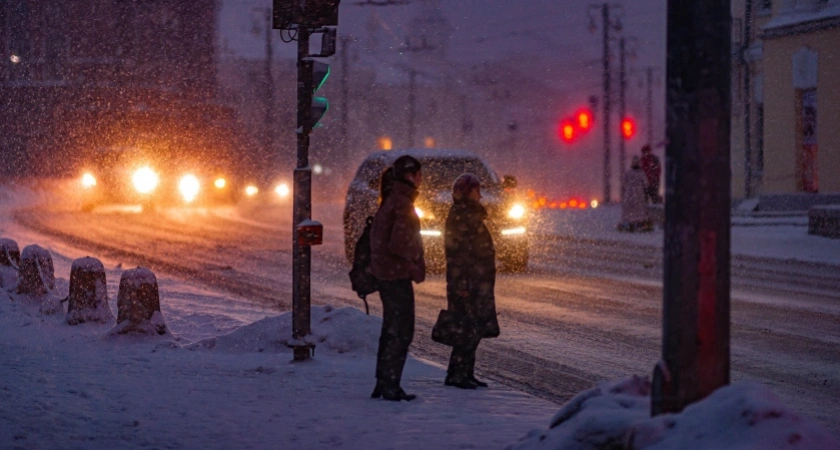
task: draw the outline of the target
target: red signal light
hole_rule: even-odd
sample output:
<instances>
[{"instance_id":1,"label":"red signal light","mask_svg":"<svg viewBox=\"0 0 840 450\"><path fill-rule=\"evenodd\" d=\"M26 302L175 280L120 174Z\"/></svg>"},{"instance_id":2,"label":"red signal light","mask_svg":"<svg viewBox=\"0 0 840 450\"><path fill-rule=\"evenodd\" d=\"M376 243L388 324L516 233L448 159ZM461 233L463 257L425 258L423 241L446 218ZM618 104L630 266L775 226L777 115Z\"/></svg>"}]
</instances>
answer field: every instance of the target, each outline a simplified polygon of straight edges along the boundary
<instances>
[{"instance_id":1,"label":"red signal light","mask_svg":"<svg viewBox=\"0 0 840 450\"><path fill-rule=\"evenodd\" d=\"M578 111L576 116L577 124L578 128L584 131L588 131L592 127L593 117L591 111L585 109Z\"/></svg>"},{"instance_id":2,"label":"red signal light","mask_svg":"<svg viewBox=\"0 0 840 450\"><path fill-rule=\"evenodd\" d=\"M622 120L621 125L621 132L624 139L628 140L635 136L636 132L636 124L634 120L626 117Z\"/></svg>"},{"instance_id":3,"label":"red signal light","mask_svg":"<svg viewBox=\"0 0 840 450\"><path fill-rule=\"evenodd\" d=\"M560 125L559 133L562 140L566 142L571 142L575 137L576 132L574 124L568 120L564 120Z\"/></svg>"}]
</instances>

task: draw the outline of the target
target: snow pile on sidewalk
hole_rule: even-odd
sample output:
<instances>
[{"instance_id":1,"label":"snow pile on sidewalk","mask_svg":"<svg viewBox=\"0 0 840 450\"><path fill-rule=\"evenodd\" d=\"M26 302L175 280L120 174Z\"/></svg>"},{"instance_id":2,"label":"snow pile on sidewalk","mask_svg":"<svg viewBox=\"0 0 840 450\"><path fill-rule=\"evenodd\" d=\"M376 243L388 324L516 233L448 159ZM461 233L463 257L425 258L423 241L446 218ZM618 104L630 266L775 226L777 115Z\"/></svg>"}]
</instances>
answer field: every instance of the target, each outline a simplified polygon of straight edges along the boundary
<instances>
[{"instance_id":1,"label":"snow pile on sidewalk","mask_svg":"<svg viewBox=\"0 0 840 450\"><path fill-rule=\"evenodd\" d=\"M705 399L688 406L680 414L665 414L651 418L650 382L646 378L634 377L605 383L575 396L555 415L547 431L534 430L509 450L561 449L566 450L623 449L630 450L704 449L729 450L779 449L839 450L840 444L816 423L805 420L786 408L766 386L754 382L742 381L719 389Z\"/></svg>"}]
</instances>

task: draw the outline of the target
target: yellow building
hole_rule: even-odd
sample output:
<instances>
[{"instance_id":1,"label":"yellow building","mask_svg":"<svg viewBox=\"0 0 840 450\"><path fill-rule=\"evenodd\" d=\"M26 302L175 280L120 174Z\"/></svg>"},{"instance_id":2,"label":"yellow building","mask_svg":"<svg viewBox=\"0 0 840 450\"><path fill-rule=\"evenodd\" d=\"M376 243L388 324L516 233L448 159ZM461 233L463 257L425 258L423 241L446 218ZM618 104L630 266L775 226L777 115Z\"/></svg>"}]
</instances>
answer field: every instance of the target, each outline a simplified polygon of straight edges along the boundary
<instances>
[{"instance_id":1,"label":"yellow building","mask_svg":"<svg viewBox=\"0 0 840 450\"><path fill-rule=\"evenodd\" d=\"M761 28L763 80L762 85L763 111L763 169L759 193L782 193L807 192L840 193L840 0L787 0L772 2L772 16Z\"/></svg>"}]
</instances>

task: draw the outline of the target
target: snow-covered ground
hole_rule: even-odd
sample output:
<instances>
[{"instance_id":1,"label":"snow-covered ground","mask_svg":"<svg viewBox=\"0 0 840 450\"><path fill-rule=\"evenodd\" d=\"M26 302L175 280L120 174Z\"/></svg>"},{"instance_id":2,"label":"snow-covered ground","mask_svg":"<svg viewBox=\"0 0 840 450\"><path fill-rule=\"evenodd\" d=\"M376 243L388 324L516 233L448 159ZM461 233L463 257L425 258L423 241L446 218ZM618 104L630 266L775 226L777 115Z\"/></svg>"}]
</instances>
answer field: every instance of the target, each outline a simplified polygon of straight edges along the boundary
<instances>
[{"instance_id":1,"label":"snow-covered ground","mask_svg":"<svg viewBox=\"0 0 840 450\"><path fill-rule=\"evenodd\" d=\"M840 449L840 444L821 427L787 409L765 386L739 381L678 414L649 418L649 383L643 378L629 378L599 385L561 406L491 383L490 388L467 392L443 386L444 369L421 360L410 359L403 379L406 390L419 395L416 401L395 403L370 399L380 319L351 308L313 307L312 334L317 344L314 360L295 364L285 343L291 336L291 316L253 306L247 299L213 291L189 281L160 276L162 311L170 332L162 336L110 335L115 323L67 325L62 314L39 314L39 299L24 297L0 287L0 448L369 448L620 448L622 441L637 449L692 448L739 449ZM51 249L57 281L53 299L67 295L70 266L74 259L85 255L82 251L44 238L12 223L10 211L21 204L16 193L0 189L0 236L15 239L21 247L35 243ZM106 269L110 308L116 313L117 287L123 268L105 255L92 255L102 259ZM656 240L655 234L627 237Z\"/></svg>"}]
</instances>

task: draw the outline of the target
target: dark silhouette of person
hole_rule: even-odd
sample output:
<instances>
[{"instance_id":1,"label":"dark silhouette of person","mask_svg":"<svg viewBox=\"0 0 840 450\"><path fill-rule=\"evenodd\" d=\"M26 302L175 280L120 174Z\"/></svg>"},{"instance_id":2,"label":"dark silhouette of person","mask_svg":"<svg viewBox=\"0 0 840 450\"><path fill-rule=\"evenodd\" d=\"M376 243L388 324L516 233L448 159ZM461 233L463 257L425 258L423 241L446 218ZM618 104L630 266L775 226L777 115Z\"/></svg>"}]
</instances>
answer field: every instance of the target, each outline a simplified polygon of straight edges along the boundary
<instances>
[{"instance_id":1,"label":"dark silhouette of person","mask_svg":"<svg viewBox=\"0 0 840 450\"><path fill-rule=\"evenodd\" d=\"M419 283L425 281L425 265L422 239L420 233L420 222L414 207L414 201L418 194L417 189L422 181L421 163L411 156L406 155L397 159L393 165L393 182L374 217L371 228L371 272L378 281L380 297L383 305L383 319L377 358L376 374L377 382L371 397L395 401L412 400L417 396L405 392L401 386L402 374L414 333L415 309L415 300L412 282Z\"/></svg>"},{"instance_id":2,"label":"dark silhouette of person","mask_svg":"<svg viewBox=\"0 0 840 450\"><path fill-rule=\"evenodd\" d=\"M447 296L448 309L457 313L463 320L463 327L451 353L445 385L466 389L488 386L485 382L476 379L474 371L477 348L482 338L497 337L500 331L496 316L494 289L496 273L494 242L484 222L488 212L481 203L480 181L476 176L466 173L457 178L452 187L453 202L445 223L445 241Z\"/></svg>"},{"instance_id":3,"label":"dark silhouette of person","mask_svg":"<svg viewBox=\"0 0 840 450\"><path fill-rule=\"evenodd\" d=\"M644 173L646 178L645 197L646 202L656 204L661 203L662 200L659 194L661 171L661 164L659 158L653 154L650 145L646 145L642 147L641 168Z\"/></svg>"}]
</instances>

